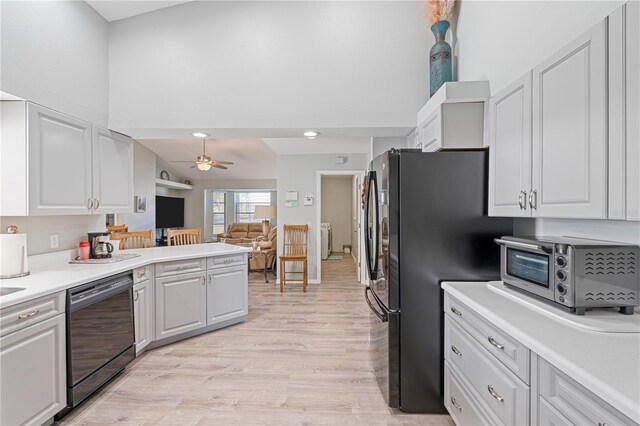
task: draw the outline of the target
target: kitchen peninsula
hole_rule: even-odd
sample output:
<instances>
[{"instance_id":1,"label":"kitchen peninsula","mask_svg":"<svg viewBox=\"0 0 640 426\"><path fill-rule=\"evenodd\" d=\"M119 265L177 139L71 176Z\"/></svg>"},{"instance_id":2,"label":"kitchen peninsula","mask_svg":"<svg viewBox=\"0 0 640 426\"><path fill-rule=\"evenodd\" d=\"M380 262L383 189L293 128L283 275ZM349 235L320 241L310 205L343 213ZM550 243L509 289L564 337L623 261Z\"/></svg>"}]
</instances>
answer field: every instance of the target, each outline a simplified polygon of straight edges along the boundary
<instances>
[{"instance_id":1,"label":"kitchen peninsula","mask_svg":"<svg viewBox=\"0 0 640 426\"><path fill-rule=\"evenodd\" d=\"M157 347L244 321L248 312L247 248L220 243L159 247L126 251L140 256L135 258L107 264L70 264L69 260L76 256L73 250L30 257L31 274L25 277L0 281L0 310L1 367L4 383L20 384L11 392L13 403L3 406L0 424L45 423L66 407L75 395L67 376L71 373L67 360L73 348L73 340L85 339L82 344L87 347L87 340L100 341L100 347L108 348L122 328L130 335L134 327L135 342L127 351L139 355L145 350ZM92 324L88 299L102 300L98 293L104 287L116 289L124 280L128 280L129 290L121 293L126 302L121 306L114 303L109 318L113 319L128 310L130 319L133 304L133 321L116 321L112 324ZM83 316L76 315L71 308L74 303L82 304ZM88 291L79 298L73 293L86 287ZM88 375L81 380L101 380ZM124 363L107 367L123 369ZM37 400L25 396L39 394ZM104 302L102 309L110 309L109 304Z\"/></svg>"}]
</instances>

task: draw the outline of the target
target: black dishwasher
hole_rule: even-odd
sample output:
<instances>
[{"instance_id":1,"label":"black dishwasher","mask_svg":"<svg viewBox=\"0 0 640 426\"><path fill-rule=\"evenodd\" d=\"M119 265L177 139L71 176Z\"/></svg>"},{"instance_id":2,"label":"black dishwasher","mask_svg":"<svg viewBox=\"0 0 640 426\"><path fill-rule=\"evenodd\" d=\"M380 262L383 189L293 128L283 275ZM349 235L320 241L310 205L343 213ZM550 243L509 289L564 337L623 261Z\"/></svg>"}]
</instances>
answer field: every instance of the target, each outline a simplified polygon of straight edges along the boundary
<instances>
[{"instance_id":1,"label":"black dishwasher","mask_svg":"<svg viewBox=\"0 0 640 426\"><path fill-rule=\"evenodd\" d=\"M67 394L68 410L75 407L121 371L135 356L134 318L132 293L133 289L133 271L128 271L67 290L66 310L67 332Z\"/></svg>"}]
</instances>

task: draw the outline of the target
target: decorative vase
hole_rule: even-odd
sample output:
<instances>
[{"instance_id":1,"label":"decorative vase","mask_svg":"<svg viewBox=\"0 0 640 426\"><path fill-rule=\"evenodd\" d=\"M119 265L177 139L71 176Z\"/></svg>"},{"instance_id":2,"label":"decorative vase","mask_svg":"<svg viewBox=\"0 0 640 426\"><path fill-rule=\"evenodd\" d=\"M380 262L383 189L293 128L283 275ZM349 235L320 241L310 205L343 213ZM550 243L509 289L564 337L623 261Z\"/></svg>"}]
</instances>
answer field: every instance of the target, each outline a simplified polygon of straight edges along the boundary
<instances>
[{"instance_id":1,"label":"decorative vase","mask_svg":"<svg viewBox=\"0 0 640 426\"><path fill-rule=\"evenodd\" d=\"M430 51L430 95L433 96L436 92L445 82L452 81L452 70L451 47L445 40L446 33L450 25L447 20L442 20L435 23L431 26L431 30L435 36L436 42Z\"/></svg>"}]
</instances>

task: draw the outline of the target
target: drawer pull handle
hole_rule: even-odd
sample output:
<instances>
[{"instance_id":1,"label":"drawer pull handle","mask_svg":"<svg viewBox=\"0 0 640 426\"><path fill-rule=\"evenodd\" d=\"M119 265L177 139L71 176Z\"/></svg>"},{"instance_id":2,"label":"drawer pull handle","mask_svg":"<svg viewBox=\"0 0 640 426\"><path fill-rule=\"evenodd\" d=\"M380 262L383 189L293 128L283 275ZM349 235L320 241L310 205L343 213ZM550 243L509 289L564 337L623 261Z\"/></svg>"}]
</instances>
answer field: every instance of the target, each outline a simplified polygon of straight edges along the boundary
<instances>
[{"instance_id":1,"label":"drawer pull handle","mask_svg":"<svg viewBox=\"0 0 640 426\"><path fill-rule=\"evenodd\" d=\"M139 295L138 291L135 291L134 294L135 294L134 301L137 301L139 297Z\"/></svg>"},{"instance_id":2,"label":"drawer pull handle","mask_svg":"<svg viewBox=\"0 0 640 426\"><path fill-rule=\"evenodd\" d=\"M451 349L456 355L461 356L462 356L462 354L454 344L453 346L452 344Z\"/></svg>"},{"instance_id":3,"label":"drawer pull handle","mask_svg":"<svg viewBox=\"0 0 640 426\"><path fill-rule=\"evenodd\" d=\"M460 311L453 307L451 307L451 311L455 314L459 316L462 316L462 313Z\"/></svg>"},{"instance_id":4,"label":"drawer pull handle","mask_svg":"<svg viewBox=\"0 0 640 426\"><path fill-rule=\"evenodd\" d=\"M491 395L494 398L498 401L500 402L504 402L504 398L497 393L494 389L492 385L488 385L487 387L488 391Z\"/></svg>"},{"instance_id":5,"label":"drawer pull handle","mask_svg":"<svg viewBox=\"0 0 640 426\"><path fill-rule=\"evenodd\" d=\"M462 409L461 405L457 402L456 398L452 396L451 398L451 402L455 408L459 410L460 411L462 411Z\"/></svg>"},{"instance_id":6,"label":"drawer pull handle","mask_svg":"<svg viewBox=\"0 0 640 426\"><path fill-rule=\"evenodd\" d=\"M504 345L501 344L496 341L492 336L488 336L488 340L490 344L499 349L504 350Z\"/></svg>"},{"instance_id":7,"label":"drawer pull handle","mask_svg":"<svg viewBox=\"0 0 640 426\"><path fill-rule=\"evenodd\" d=\"M19 319L25 319L30 318L36 315L40 312L39 309L35 309L31 311L31 312L19 315L18 318Z\"/></svg>"},{"instance_id":8,"label":"drawer pull handle","mask_svg":"<svg viewBox=\"0 0 640 426\"><path fill-rule=\"evenodd\" d=\"M142 278L146 276L146 272L139 272L138 274L138 278Z\"/></svg>"},{"instance_id":9,"label":"drawer pull handle","mask_svg":"<svg viewBox=\"0 0 640 426\"><path fill-rule=\"evenodd\" d=\"M598 422L598 426L608 426L607 423L602 422Z\"/></svg>"}]
</instances>

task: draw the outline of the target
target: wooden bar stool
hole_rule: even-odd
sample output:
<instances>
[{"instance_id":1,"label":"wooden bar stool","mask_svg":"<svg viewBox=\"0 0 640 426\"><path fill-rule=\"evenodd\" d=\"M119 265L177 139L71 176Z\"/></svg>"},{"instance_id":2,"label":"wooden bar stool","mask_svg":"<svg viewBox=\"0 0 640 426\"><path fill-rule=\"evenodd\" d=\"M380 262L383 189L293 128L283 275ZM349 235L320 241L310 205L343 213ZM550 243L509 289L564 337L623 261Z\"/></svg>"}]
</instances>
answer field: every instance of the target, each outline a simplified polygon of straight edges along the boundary
<instances>
[{"instance_id":1,"label":"wooden bar stool","mask_svg":"<svg viewBox=\"0 0 640 426\"><path fill-rule=\"evenodd\" d=\"M284 234L283 253L280 257L280 291L284 293L284 286L287 280L287 274L302 274L303 292L306 292L308 280L307 263L307 247L308 225L283 225ZM287 272L286 267L287 263L294 263L292 264L302 263L303 271L291 271ZM299 281L297 280L288 280L291 281Z\"/></svg>"},{"instance_id":2,"label":"wooden bar stool","mask_svg":"<svg viewBox=\"0 0 640 426\"><path fill-rule=\"evenodd\" d=\"M153 230L149 230L147 231L121 232L112 233L110 240L113 241L119 241L119 246L120 250L127 249L148 248L153 247L153 243L154 239L153 234Z\"/></svg>"},{"instance_id":3,"label":"wooden bar stool","mask_svg":"<svg viewBox=\"0 0 640 426\"><path fill-rule=\"evenodd\" d=\"M201 228L196 228L194 229L185 229L175 230L169 229L167 235L168 235L167 242L168 246L177 246L186 245L197 244L201 243Z\"/></svg>"}]
</instances>

